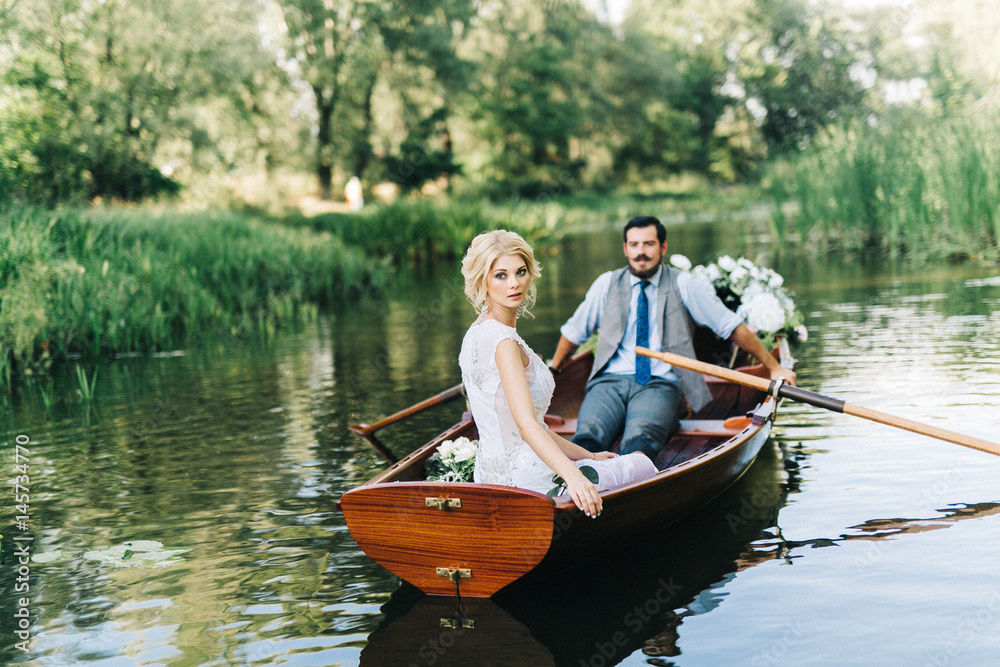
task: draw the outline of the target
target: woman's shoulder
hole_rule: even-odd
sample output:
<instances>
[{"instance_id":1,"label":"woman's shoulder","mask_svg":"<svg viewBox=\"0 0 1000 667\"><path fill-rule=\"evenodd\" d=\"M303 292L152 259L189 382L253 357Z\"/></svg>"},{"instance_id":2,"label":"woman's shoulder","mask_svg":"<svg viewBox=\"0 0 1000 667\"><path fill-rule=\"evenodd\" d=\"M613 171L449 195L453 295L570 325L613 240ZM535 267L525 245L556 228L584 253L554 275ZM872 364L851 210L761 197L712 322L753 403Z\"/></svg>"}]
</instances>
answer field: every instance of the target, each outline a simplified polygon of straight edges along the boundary
<instances>
[{"instance_id":1,"label":"woman's shoulder","mask_svg":"<svg viewBox=\"0 0 1000 667\"><path fill-rule=\"evenodd\" d=\"M466 335L467 337L473 335L478 336L495 338L498 340L505 338L514 338L522 340L516 329L493 319L476 320L477 321L471 325Z\"/></svg>"},{"instance_id":2,"label":"woman's shoulder","mask_svg":"<svg viewBox=\"0 0 1000 667\"><path fill-rule=\"evenodd\" d=\"M527 346L514 328L491 319L486 319L475 323L470 326L463 340L463 348L477 348L482 351L493 351L503 340L512 339L520 346Z\"/></svg>"}]
</instances>

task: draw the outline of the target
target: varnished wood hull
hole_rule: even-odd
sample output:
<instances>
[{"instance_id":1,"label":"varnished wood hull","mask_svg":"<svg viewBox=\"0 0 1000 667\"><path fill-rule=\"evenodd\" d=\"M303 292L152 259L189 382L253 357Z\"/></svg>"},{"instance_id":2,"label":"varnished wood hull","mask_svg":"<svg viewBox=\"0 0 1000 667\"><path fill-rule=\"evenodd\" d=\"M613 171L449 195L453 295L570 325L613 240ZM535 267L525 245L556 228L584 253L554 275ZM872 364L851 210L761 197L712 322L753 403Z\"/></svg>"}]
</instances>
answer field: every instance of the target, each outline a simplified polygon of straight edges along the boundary
<instances>
[{"instance_id":1,"label":"varnished wood hull","mask_svg":"<svg viewBox=\"0 0 1000 667\"><path fill-rule=\"evenodd\" d=\"M342 497L339 506L358 545L377 563L430 595L454 595L457 576L462 596L488 597L528 574L542 563L552 563L578 555L591 556L595 549L627 541L683 518L721 493L747 470L768 437L774 416L774 398L726 383L710 382L715 400L673 436L658 459L659 474L604 493L602 517L592 520L578 511L566 495L554 499L532 491L493 485L429 482L422 480L424 462L443 441L464 436L474 439L479 436L469 415L434 440ZM561 416L573 416L581 400L590 359L586 354L574 361L569 370L559 375L552 407ZM723 418L743 416L753 410L753 419L743 419L736 428L724 428Z\"/></svg>"}]
</instances>

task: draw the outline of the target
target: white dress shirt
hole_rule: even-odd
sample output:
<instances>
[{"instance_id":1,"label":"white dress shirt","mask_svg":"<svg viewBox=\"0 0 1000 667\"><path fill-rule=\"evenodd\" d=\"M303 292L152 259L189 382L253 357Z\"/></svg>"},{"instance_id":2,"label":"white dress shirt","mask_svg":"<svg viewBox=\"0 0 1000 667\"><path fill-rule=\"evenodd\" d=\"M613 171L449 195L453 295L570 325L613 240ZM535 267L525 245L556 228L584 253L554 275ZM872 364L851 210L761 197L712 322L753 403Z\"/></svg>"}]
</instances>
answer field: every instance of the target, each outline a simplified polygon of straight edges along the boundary
<instances>
[{"instance_id":1,"label":"white dress shirt","mask_svg":"<svg viewBox=\"0 0 1000 667\"><path fill-rule=\"evenodd\" d=\"M678 288L684 305L695 322L710 329L723 340L727 339L743 320L725 306L711 285L687 272L681 272L678 278ZM600 328L601 320L614 271L609 271L598 277L589 289L583 302L560 330L561 334L572 343L579 345L587 341L594 332ZM628 317L623 339L604 372L620 374L635 374L636 318L640 278L630 274L631 291ZM647 287L646 294L649 301L649 348L655 351L662 351L662 341L661 322L655 317L659 295L657 285L663 268L662 264L649 279L652 289ZM651 359L651 374L670 380L676 380L671 365L658 359Z\"/></svg>"}]
</instances>

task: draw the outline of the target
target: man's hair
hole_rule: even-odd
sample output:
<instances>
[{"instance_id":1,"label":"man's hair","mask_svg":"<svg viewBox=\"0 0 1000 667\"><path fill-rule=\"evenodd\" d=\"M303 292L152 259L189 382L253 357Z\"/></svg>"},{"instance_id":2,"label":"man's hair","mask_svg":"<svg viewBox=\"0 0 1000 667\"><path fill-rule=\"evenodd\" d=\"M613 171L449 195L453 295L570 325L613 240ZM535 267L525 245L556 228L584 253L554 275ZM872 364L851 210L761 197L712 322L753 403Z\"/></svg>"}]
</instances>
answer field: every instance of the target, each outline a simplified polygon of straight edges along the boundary
<instances>
[{"instance_id":1,"label":"man's hair","mask_svg":"<svg viewBox=\"0 0 1000 667\"><path fill-rule=\"evenodd\" d=\"M655 226L659 243L661 244L666 241L666 229L656 217L650 216L637 216L628 221L623 231L623 240L627 242L627 233L630 229L637 228L644 228L650 226Z\"/></svg>"}]
</instances>

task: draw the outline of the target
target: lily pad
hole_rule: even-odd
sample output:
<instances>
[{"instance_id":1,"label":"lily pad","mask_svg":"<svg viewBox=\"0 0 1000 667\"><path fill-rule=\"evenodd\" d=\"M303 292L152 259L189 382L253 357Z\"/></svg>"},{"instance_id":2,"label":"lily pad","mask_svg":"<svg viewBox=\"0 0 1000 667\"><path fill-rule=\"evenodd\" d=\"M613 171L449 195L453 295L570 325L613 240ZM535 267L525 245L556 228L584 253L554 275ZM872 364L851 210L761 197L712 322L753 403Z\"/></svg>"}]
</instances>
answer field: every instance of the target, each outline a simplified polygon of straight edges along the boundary
<instances>
[{"instance_id":1,"label":"lily pad","mask_svg":"<svg viewBox=\"0 0 1000 667\"><path fill-rule=\"evenodd\" d=\"M57 562L63 559L65 555L61 550L53 550L35 554L34 553L31 557L32 562L41 564Z\"/></svg>"},{"instance_id":2,"label":"lily pad","mask_svg":"<svg viewBox=\"0 0 1000 667\"><path fill-rule=\"evenodd\" d=\"M150 540L135 540L98 550L89 551L84 554L84 558L119 567L167 567L185 560L179 556L189 549L164 549L162 543Z\"/></svg>"}]
</instances>

